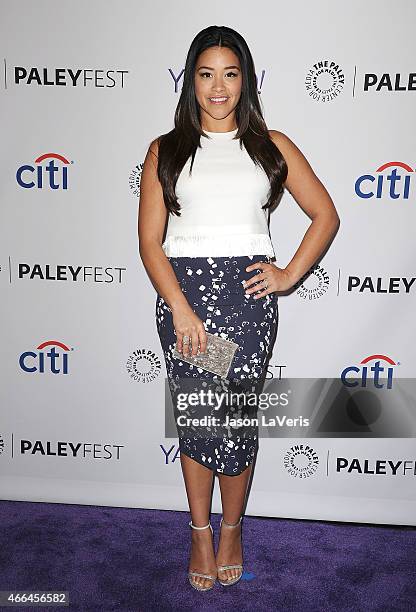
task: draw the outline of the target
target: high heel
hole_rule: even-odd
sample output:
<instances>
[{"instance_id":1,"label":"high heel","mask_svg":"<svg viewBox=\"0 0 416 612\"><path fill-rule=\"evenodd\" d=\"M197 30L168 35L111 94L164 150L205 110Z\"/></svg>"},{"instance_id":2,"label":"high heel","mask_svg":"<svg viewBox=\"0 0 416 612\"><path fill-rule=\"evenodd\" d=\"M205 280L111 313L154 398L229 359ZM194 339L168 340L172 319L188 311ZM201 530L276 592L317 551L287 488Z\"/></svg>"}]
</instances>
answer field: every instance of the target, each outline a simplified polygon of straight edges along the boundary
<instances>
[{"instance_id":1,"label":"high heel","mask_svg":"<svg viewBox=\"0 0 416 612\"><path fill-rule=\"evenodd\" d=\"M237 577L226 580L221 580L218 576L218 581L221 585L225 586L229 586L237 583L241 579L243 572L243 564L232 564L230 565L226 565L218 566L217 569L219 571L224 571L230 569L240 569L241 571ZM242 519L241 515L239 520L236 524L232 524L226 523L221 517L220 528L223 524L230 528L236 527L240 525Z\"/></svg>"},{"instance_id":2,"label":"high heel","mask_svg":"<svg viewBox=\"0 0 416 612\"><path fill-rule=\"evenodd\" d=\"M216 576L209 575L196 572L192 571L188 571L188 578L190 583L192 587L199 591L207 591L213 588L216 580ZM203 587L195 583L192 578L192 576L205 578L211 580L212 584L206 587ZM203 530L209 528L211 529L211 533L213 533L212 527L210 521L205 527L200 527L194 526L191 519L189 523L192 529L199 530Z\"/></svg>"}]
</instances>

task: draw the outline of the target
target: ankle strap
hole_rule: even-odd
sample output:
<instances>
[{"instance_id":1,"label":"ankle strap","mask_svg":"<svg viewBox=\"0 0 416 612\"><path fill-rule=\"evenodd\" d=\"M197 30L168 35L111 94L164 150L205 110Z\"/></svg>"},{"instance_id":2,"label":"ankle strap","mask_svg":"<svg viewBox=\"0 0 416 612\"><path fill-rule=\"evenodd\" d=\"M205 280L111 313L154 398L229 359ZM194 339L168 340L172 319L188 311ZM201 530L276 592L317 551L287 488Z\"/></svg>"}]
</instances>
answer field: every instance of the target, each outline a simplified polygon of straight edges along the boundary
<instances>
[{"instance_id":1,"label":"ankle strap","mask_svg":"<svg viewBox=\"0 0 416 612\"><path fill-rule=\"evenodd\" d=\"M230 524L223 520L225 519L221 518L220 525L224 524L228 527L236 527L240 524L243 517L241 514L239 521L235 524Z\"/></svg>"},{"instance_id":2,"label":"ankle strap","mask_svg":"<svg viewBox=\"0 0 416 612\"><path fill-rule=\"evenodd\" d=\"M209 522L206 526L200 527L198 527L194 525L193 526L192 519L189 523L190 526L194 529L199 530L203 530L208 528L211 527L210 520Z\"/></svg>"}]
</instances>

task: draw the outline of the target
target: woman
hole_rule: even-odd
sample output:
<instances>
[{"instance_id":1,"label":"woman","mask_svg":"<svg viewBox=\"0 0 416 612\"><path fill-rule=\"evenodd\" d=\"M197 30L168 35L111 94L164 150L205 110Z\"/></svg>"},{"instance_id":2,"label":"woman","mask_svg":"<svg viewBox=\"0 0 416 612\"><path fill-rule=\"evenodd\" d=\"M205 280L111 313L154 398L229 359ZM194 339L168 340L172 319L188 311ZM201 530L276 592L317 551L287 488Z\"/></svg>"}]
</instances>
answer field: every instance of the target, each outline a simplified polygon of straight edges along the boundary
<instances>
[{"instance_id":1,"label":"woman","mask_svg":"<svg viewBox=\"0 0 416 612\"><path fill-rule=\"evenodd\" d=\"M245 40L234 29L212 26L201 31L192 42L186 60L182 90L176 111L174 129L151 142L146 155L141 178L139 216L139 251L144 265L157 291L156 320L172 394L180 381L189 381L200 389L209 384L254 383L256 392L260 391L278 324L278 291L288 290L308 271L336 233L339 219L331 198L296 145L281 132L267 129L259 103L253 59ZM243 572L241 521L251 469L259 447L256 426L215 435L212 429L184 431L178 425L181 464L191 514L192 544L188 581L198 590L211 590L217 578L222 585L236 584ZM295 255L284 269L272 263L274 252L268 229L270 207L277 203L285 186L312 221ZM186 358L206 351L208 332L236 342L238 346L226 380L173 356L175 347ZM218 475L223 509L218 550L215 556L209 515L214 473ZM167 220L167 234L163 240Z\"/></svg>"}]
</instances>

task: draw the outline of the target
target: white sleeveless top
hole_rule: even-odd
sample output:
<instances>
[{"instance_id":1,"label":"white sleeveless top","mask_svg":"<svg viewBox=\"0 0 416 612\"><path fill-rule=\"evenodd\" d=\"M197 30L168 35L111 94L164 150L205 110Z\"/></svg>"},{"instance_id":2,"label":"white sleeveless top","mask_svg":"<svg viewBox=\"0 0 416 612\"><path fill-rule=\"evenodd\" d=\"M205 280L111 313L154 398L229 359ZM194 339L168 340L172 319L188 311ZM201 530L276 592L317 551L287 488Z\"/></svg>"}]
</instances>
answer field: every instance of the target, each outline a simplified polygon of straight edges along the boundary
<instances>
[{"instance_id":1,"label":"white sleeveless top","mask_svg":"<svg viewBox=\"0 0 416 612\"><path fill-rule=\"evenodd\" d=\"M197 148L191 178L189 174L191 156L187 161L177 181L176 193L181 209L181 217L169 214L167 232L162 247L167 257L187 256L189 257L210 256L268 255L274 257L275 255L268 227L269 212L260 208L268 199L270 183L266 174L262 168L255 165L243 145L241 150L239 139L233 141L238 129L228 132L204 132L209 138L201 136L201 149Z\"/></svg>"}]
</instances>

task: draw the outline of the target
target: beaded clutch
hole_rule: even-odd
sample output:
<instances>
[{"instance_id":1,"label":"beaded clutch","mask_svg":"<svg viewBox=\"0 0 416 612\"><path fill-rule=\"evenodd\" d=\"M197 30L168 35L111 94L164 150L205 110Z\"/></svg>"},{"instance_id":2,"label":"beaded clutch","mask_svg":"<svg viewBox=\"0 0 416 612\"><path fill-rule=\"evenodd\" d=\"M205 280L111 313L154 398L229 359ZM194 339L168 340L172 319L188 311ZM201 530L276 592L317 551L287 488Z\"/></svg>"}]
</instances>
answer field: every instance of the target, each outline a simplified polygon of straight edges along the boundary
<instances>
[{"instance_id":1,"label":"beaded clutch","mask_svg":"<svg viewBox=\"0 0 416 612\"><path fill-rule=\"evenodd\" d=\"M177 351L176 346L173 352L173 357L181 360L218 375L222 378L226 378L236 351L239 345L233 341L225 339L212 333L206 332L207 338L207 345L205 353L200 353L194 356L189 355L185 356ZM191 343L188 348L191 350Z\"/></svg>"}]
</instances>

